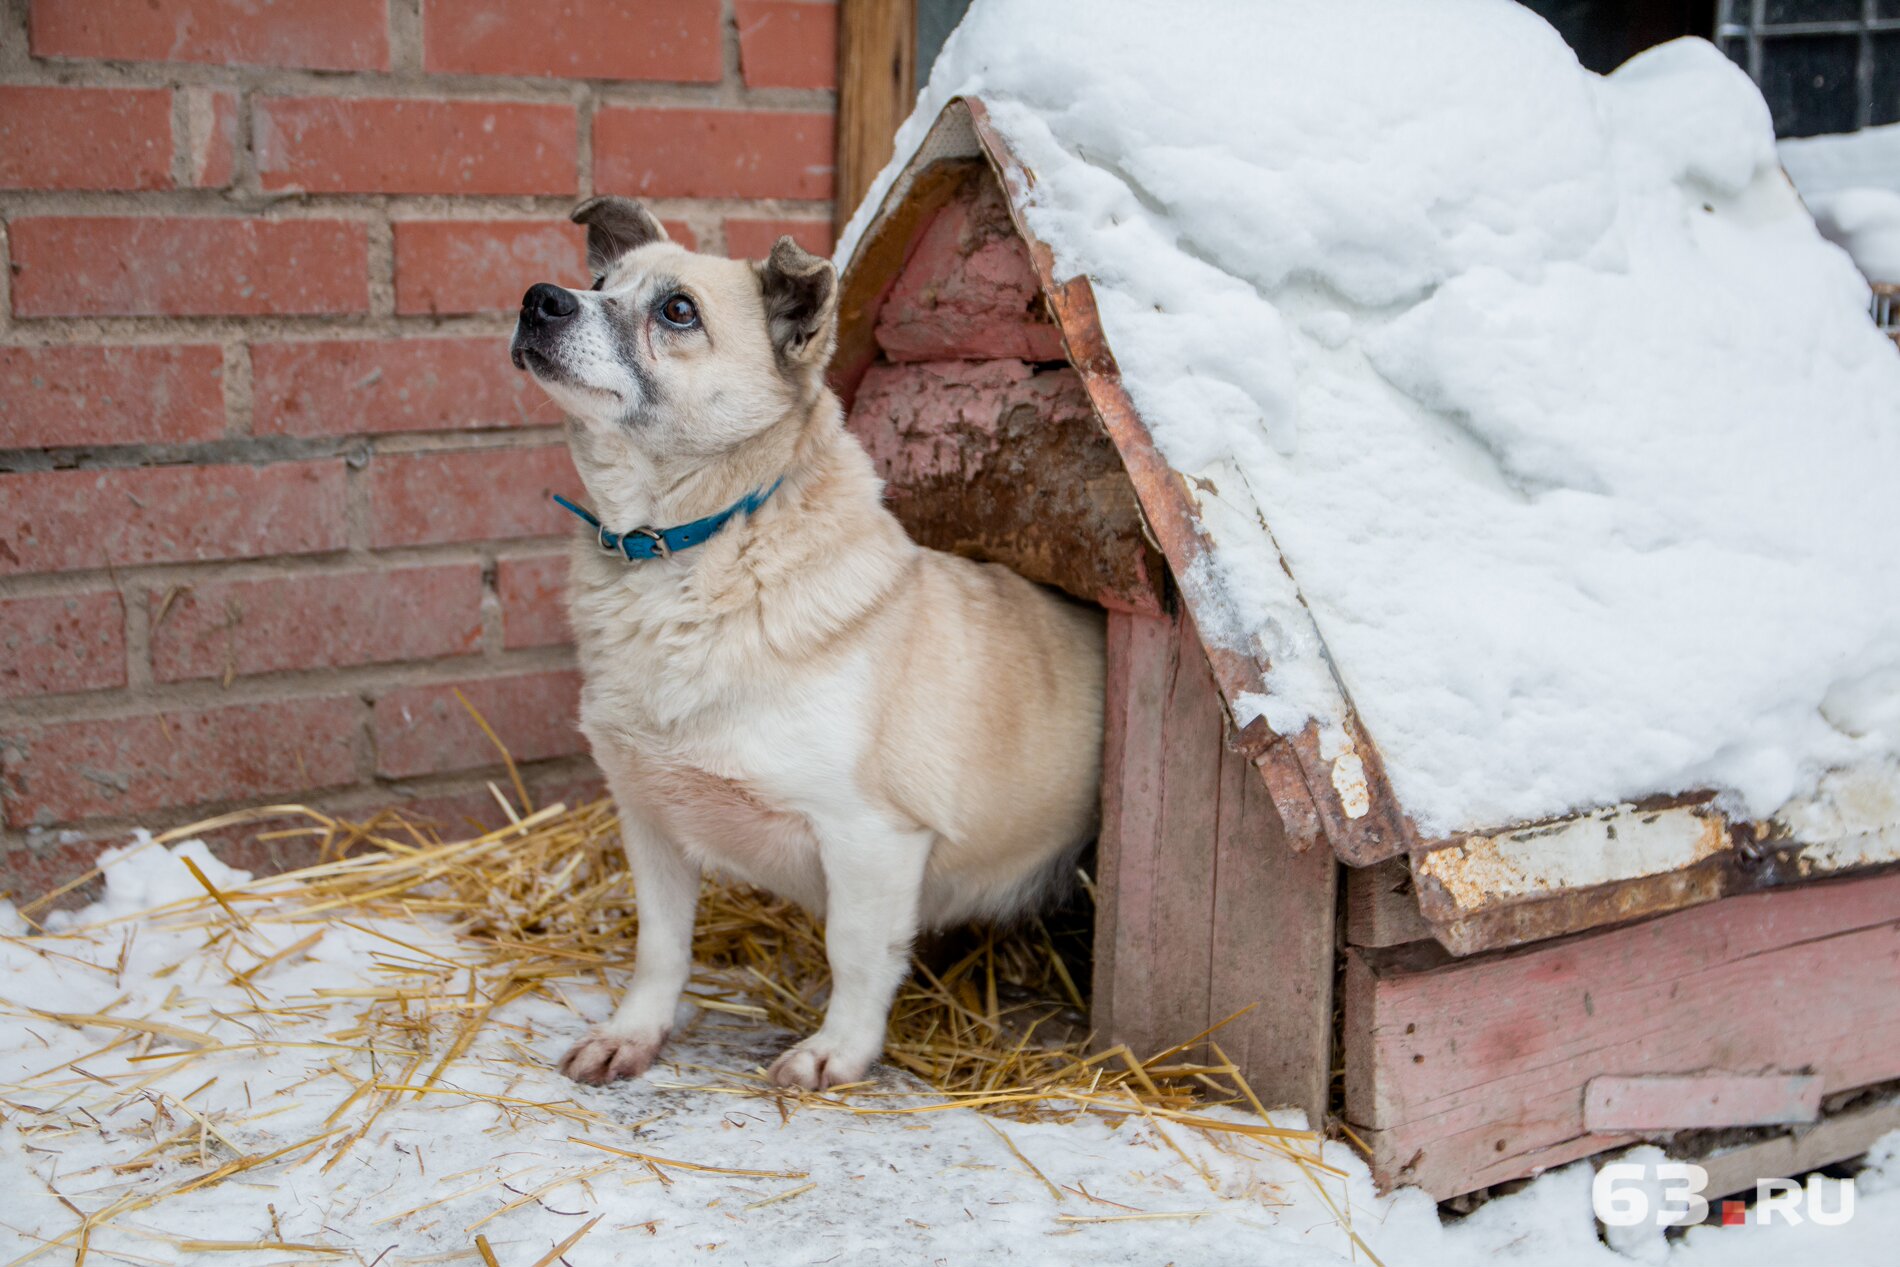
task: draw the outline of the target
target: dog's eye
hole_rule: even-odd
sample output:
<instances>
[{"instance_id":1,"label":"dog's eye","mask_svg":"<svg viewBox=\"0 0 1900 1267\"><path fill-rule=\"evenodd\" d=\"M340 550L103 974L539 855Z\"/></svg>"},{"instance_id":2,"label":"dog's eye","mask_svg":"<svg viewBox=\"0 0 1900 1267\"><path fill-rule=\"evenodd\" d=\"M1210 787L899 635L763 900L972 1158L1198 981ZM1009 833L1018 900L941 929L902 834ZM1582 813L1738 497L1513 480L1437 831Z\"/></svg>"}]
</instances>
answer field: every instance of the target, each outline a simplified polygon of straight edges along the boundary
<instances>
[{"instance_id":1,"label":"dog's eye","mask_svg":"<svg viewBox=\"0 0 1900 1267\"><path fill-rule=\"evenodd\" d=\"M696 306L690 298L683 294L673 294L664 300L660 308L660 315L669 324L679 328L690 328L698 324L699 316Z\"/></svg>"},{"instance_id":2,"label":"dog's eye","mask_svg":"<svg viewBox=\"0 0 1900 1267\"><path fill-rule=\"evenodd\" d=\"M589 289L597 292L603 289L605 279L604 275L595 277Z\"/></svg>"}]
</instances>

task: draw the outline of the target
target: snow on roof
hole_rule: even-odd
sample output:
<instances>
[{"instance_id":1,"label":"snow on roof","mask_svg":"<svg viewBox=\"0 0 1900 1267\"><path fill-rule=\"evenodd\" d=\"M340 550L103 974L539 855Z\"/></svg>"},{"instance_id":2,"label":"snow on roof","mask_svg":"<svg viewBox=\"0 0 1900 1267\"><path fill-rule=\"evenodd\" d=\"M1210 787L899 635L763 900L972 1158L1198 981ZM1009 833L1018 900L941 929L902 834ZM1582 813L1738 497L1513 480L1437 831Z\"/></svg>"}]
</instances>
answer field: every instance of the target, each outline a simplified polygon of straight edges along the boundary
<instances>
[{"instance_id":1,"label":"snow on roof","mask_svg":"<svg viewBox=\"0 0 1900 1267\"><path fill-rule=\"evenodd\" d=\"M1900 123L1851 133L1784 140L1779 147L1782 164L1812 212L1823 235L1846 250L1869 280L1900 284Z\"/></svg>"},{"instance_id":2,"label":"snow on roof","mask_svg":"<svg viewBox=\"0 0 1900 1267\"><path fill-rule=\"evenodd\" d=\"M1264 692L1235 702L1286 735L1314 720L1337 750L1349 697L1423 836L1532 820L1651 794L1717 789L1725 809L1764 818L1836 767L1893 765L1900 734L1900 356L1868 321L1866 284L1817 231L1777 165L1769 114L1752 83L1708 44L1686 39L1649 51L1606 78L1586 72L1546 23L1509 0L1285 0L1256 4L979 0L944 50L887 169L846 232L843 261L947 101L972 95L1035 178L1019 200L1028 227L1053 249L1059 278L1087 273L1126 388L1165 458L1196 483L1203 525L1217 545L1208 566L1182 579L1206 636L1270 661Z\"/></svg>"},{"instance_id":3,"label":"snow on roof","mask_svg":"<svg viewBox=\"0 0 1900 1267\"><path fill-rule=\"evenodd\" d=\"M1831 193L1850 188L1874 188L1900 194L1900 124L1891 124L1850 133L1786 139L1777 145L1782 165L1803 195Z\"/></svg>"}]
</instances>

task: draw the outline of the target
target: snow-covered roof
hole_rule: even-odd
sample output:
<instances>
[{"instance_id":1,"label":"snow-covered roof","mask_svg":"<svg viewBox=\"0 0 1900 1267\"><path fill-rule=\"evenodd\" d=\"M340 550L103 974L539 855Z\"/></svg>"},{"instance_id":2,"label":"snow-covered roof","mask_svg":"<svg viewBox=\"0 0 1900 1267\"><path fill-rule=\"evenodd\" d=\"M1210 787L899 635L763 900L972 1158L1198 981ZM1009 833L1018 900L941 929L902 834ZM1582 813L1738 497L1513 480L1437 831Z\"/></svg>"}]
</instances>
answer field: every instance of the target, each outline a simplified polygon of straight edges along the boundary
<instances>
[{"instance_id":1,"label":"snow-covered roof","mask_svg":"<svg viewBox=\"0 0 1900 1267\"><path fill-rule=\"evenodd\" d=\"M1869 280L1900 285L1900 123L1852 133L1788 139L1778 145L1782 164L1812 212L1823 235L1846 250Z\"/></svg>"},{"instance_id":2,"label":"snow-covered roof","mask_svg":"<svg viewBox=\"0 0 1900 1267\"><path fill-rule=\"evenodd\" d=\"M1014 209L1061 279L1085 274L1122 382L1157 450L1182 481L1210 550L1178 578L1207 641L1268 668L1253 690L1229 695L1238 722L1313 735L1328 756L1354 758L1354 709L1421 840L1654 797L1710 789L1724 811L1761 821L1814 793L1826 771L1852 767L1891 787L1900 761L1900 357L1868 320L1866 282L1818 232L1778 166L1769 115L1753 84L1706 42L1684 40L1647 52L1607 78L1587 73L1544 21L1509 0L1284 0L1256 5L980 0L946 47L886 170L845 234L840 260L902 193L947 102L970 97L1020 165Z\"/></svg>"}]
</instances>

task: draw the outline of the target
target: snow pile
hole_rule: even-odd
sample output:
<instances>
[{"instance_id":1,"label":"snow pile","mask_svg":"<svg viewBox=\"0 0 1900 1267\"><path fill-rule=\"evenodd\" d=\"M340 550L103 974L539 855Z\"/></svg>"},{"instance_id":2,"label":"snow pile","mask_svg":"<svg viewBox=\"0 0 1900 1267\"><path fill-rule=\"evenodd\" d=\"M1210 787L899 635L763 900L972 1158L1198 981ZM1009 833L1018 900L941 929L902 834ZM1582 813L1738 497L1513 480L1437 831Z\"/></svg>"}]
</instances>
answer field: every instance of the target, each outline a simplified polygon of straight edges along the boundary
<instances>
[{"instance_id":1,"label":"snow pile","mask_svg":"<svg viewBox=\"0 0 1900 1267\"><path fill-rule=\"evenodd\" d=\"M126 846L102 850L96 864L103 872L102 898L88 914L93 919L125 917L162 906L204 898L205 890L184 863L187 858L220 890L236 887L252 879L251 873L226 866L202 840L187 840L168 850L157 846L150 832L141 828ZM72 925L76 918L71 912L55 911L48 916L48 926L56 930Z\"/></svg>"},{"instance_id":2,"label":"snow pile","mask_svg":"<svg viewBox=\"0 0 1900 1267\"><path fill-rule=\"evenodd\" d=\"M169 891L181 852L205 865L201 844L123 854L107 872L114 896L49 937L0 936L0 1261L72 1262L79 1214L120 1209L90 1235L85 1261L160 1264L313 1262L477 1264L478 1233L502 1263L533 1264L585 1228L559 1260L580 1267L636 1262L1232 1264L1236 1267L1362 1263L1329 1199L1387 1267L1455 1267L1492 1262L1557 1267L1629 1267L1596 1238L1587 1165L1561 1170L1449 1227L1424 1193L1378 1196L1354 1152L1327 1144L1326 1200L1288 1160L1236 1135L1218 1144L1177 1126L1164 1139L1141 1118L995 1123L963 1109L916 1115L857 1115L825 1101L778 1101L749 1076L787 1037L749 1021L683 1008L669 1062L634 1082L597 1090L566 1082L550 1065L573 1035L611 1010L606 985L568 983L497 1006L469 1048L437 1068L462 1013L487 1005L471 981L485 953L434 916L398 920L243 903L251 922L239 931L207 905L168 916L126 914L122 902L134 886ZM1843 1227L1700 1228L1673 1244L1643 1242L1644 1260L1684 1267L1878 1262L1900 1235L1898 1135L1878 1149L1886 1169L1864 1175L1855 1219ZM379 1034L372 1053L359 1021L373 1007L416 1017L414 1051ZM461 1012L413 997L418 981L467 968L472 986ZM883 1087L852 1096L859 1106L899 1108L934 1103L885 1071ZM585 1142L662 1159L653 1166Z\"/></svg>"},{"instance_id":3,"label":"snow pile","mask_svg":"<svg viewBox=\"0 0 1900 1267\"><path fill-rule=\"evenodd\" d=\"M1778 168L1768 112L1747 77L1703 41L1652 49L1608 78L1587 73L1543 20L1508 0L1285 0L1259 5L980 0L949 43L896 149L902 162L952 95L976 94L1036 178L1026 215L1065 275L1089 274L1126 384L1171 465L1206 480L1201 513L1220 547L1214 567L1188 580L1215 636L1251 644L1275 666L1254 708L1283 734L1317 718L1330 752L1342 744L1340 683L1360 713L1404 805L1428 837L1655 793L1715 787L1731 809L1766 816L1836 766L1878 760L1900 749L1900 727L1858 728L1846 715L1891 717L1900 662L1900 359L1867 319L1865 282L1819 234ZM845 236L846 255L895 172L888 170Z\"/></svg>"},{"instance_id":4,"label":"snow pile","mask_svg":"<svg viewBox=\"0 0 1900 1267\"><path fill-rule=\"evenodd\" d=\"M1844 248L1870 280L1900 285L1900 123L1848 134L1792 139L1780 142L1781 161L1811 210L1823 235Z\"/></svg>"}]
</instances>

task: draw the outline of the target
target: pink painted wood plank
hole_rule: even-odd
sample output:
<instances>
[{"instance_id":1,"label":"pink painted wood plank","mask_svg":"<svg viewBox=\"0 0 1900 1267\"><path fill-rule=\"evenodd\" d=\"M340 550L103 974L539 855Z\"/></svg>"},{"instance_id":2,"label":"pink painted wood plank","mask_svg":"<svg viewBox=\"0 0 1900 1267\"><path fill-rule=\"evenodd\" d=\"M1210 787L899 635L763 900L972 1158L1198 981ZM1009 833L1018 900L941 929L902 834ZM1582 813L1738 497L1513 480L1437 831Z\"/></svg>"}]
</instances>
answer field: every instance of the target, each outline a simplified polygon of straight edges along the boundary
<instances>
[{"instance_id":1,"label":"pink painted wood plank","mask_svg":"<svg viewBox=\"0 0 1900 1267\"><path fill-rule=\"evenodd\" d=\"M878 345L892 362L1007 359L1047 362L1065 359L1061 333L1042 301L1042 288L1026 244L1015 230L1003 192L997 182L986 174L967 183L924 229L879 312L875 332Z\"/></svg>"},{"instance_id":2,"label":"pink painted wood plank","mask_svg":"<svg viewBox=\"0 0 1900 1267\"><path fill-rule=\"evenodd\" d=\"M1375 1149L1375 1170L1383 1183L1414 1183L1443 1198L1615 1146L1631 1137L1628 1132L1592 1132L1584 1121L1584 1087L1592 1077L1668 1074L1694 1070L1811 1070L1829 1094L1900 1075L1900 873L1739 896L1644 923L1462 962L1418 948L1350 952L1347 976L1347 1117Z\"/></svg>"},{"instance_id":3,"label":"pink painted wood plank","mask_svg":"<svg viewBox=\"0 0 1900 1267\"><path fill-rule=\"evenodd\" d=\"M1813 1074L1690 1074L1682 1075L1610 1076L1593 1078L1584 1087L1584 1126L1593 1133L1648 1132L1812 1122L1818 1120L1824 1079Z\"/></svg>"},{"instance_id":4,"label":"pink painted wood plank","mask_svg":"<svg viewBox=\"0 0 1900 1267\"><path fill-rule=\"evenodd\" d=\"M1172 1046L1252 1003L1255 1009L1214 1036L1265 1102L1323 1113L1329 1084L1337 865L1329 851L1288 849L1277 812L1250 760L1227 746L1225 709L1191 622L1110 612L1103 830L1099 845L1094 1006L1098 1043L1125 1042L1141 1056ZM1183 1057L1198 1060L1210 1055L1204 1043Z\"/></svg>"},{"instance_id":5,"label":"pink painted wood plank","mask_svg":"<svg viewBox=\"0 0 1900 1267\"><path fill-rule=\"evenodd\" d=\"M1218 842L1213 894L1208 1025L1251 1005L1253 1010L1221 1029L1212 1039L1240 1068L1266 1105L1299 1107L1316 1123L1323 1120L1330 1090L1337 895L1340 867L1329 849L1294 851L1265 784L1248 757L1228 748L1222 752Z\"/></svg>"},{"instance_id":6,"label":"pink painted wood plank","mask_svg":"<svg viewBox=\"0 0 1900 1267\"><path fill-rule=\"evenodd\" d=\"M1170 619L1109 611L1107 619L1103 803L1103 821L1098 844L1097 909L1092 1015L1098 1036L1152 1030L1147 1001L1152 997L1150 960L1145 950L1145 926L1157 864L1154 854L1161 835L1163 715L1173 634Z\"/></svg>"},{"instance_id":7,"label":"pink painted wood plank","mask_svg":"<svg viewBox=\"0 0 1900 1267\"><path fill-rule=\"evenodd\" d=\"M1172 1045L1207 1027L1208 1021L1220 783L1224 755L1223 706L1192 625L1177 622L1168 658L1169 688L1165 704L1161 836L1154 847L1153 899L1145 932L1155 976L1150 1012L1154 1029L1136 1049L1141 1056Z\"/></svg>"}]
</instances>

